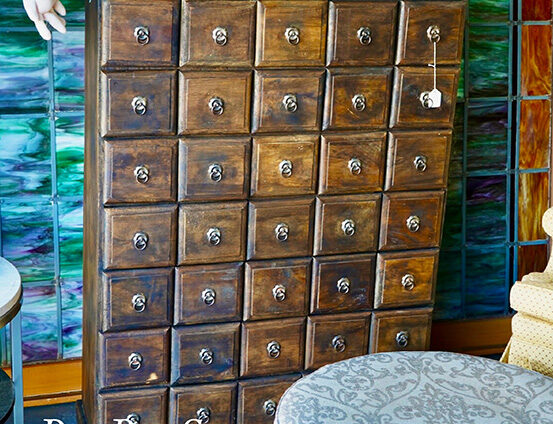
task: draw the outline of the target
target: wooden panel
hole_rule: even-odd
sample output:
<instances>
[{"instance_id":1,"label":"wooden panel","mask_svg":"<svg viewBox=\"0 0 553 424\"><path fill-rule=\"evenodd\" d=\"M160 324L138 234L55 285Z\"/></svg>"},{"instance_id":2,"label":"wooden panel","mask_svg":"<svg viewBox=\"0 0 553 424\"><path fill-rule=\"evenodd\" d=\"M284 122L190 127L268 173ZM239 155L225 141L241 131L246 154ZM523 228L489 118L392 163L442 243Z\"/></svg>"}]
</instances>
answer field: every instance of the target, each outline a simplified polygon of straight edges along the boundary
<instances>
[{"instance_id":1,"label":"wooden panel","mask_svg":"<svg viewBox=\"0 0 553 424\"><path fill-rule=\"evenodd\" d=\"M220 384L199 385L184 387L175 387L170 389L169 420L169 424L180 424L185 422L190 419L199 419L201 422L219 424L235 424L237 383L218 383Z\"/></svg>"},{"instance_id":2,"label":"wooden panel","mask_svg":"<svg viewBox=\"0 0 553 424\"><path fill-rule=\"evenodd\" d=\"M167 389L151 389L147 390L141 390L123 391L100 394L98 396L98 404L99 424L112 424L118 419L123 420L135 413L135 421L137 417L140 423L165 423L167 419L167 401L168 393Z\"/></svg>"},{"instance_id":3,"label":"wooden panel","mask_svg":"<svg viewBox=\"0 0 553 424\"><path fill-rule=\"evenodd\" d=\"M378 311L373 313L371 324L371 331L369 353L397 351L418 351L427 350L429 346L432 315L432 308L415 309L392 311Z\"/></svg>"}]
</instances>

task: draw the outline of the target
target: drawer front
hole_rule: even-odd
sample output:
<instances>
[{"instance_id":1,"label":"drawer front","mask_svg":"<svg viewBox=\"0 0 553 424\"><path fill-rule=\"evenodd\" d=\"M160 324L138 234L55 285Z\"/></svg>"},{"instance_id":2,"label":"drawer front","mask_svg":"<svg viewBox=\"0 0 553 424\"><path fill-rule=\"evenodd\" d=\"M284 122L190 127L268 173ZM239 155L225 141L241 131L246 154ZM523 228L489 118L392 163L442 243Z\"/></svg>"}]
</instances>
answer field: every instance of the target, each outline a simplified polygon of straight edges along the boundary
<instances>
[{"instance_id":1,"label":"drawer front","mask_svg":"<svg viewBox=\"0 0 553 424\"><path fill-rule=\"evenodd\" d=\"M101 388L121 386L167 384L169 373L169 332L168 328L132 331L121 333L99 334L100 355L101 359L99 374Z\"/></svg>"},{"instance_id":2,"label":"drawer front","mask_svg":"<svg viewBox=\"0 0 553 424\"><path fill-rule=\"evenodd\" d=\"M185 201L240 199L246 199L249 181L250 157L250 138L238 138L236 139L212 139L192 140L188 139L180 141L179 184L179 201Z\"/></svg>"},{"instance_id":3,"label":"drawer front","mask_svg":"<svg viewBox=\"0 0 553 424\"><path fill-rule=\"evenodd\" d=\"M125 0L111 0L103 3L102 24L102 66L175 66L177 61L179 2L175 0L162 0L155 3L145 1Z\"/></svg>"},{"instance_id":4,"label":"drawer front","mask_svg":"<svg viewBox=\"0 0 553 424\"><path fill-rule=\"evenodd\" d=\"M432 1L400 1L400 8L398 46L396 64L414 64L425 65L433 62L433 39L429 34L432 30L440 35L437 44L437 64L457 64L461 63L466 3L459 1L441 2L437 3Z\"/></svg>"},{"instance_id":5,"label":"drawer front","mask_svg":"<svg viewBox=\"0 0 553 424\"><path fill-rule=\"evenodd\" d=\"M327 66L367 66L392 64L394 51L396 18L396 2L363 1L330 1L329 6L329 22L327 48Z\"/></svg>"},{"instance_id":6,"label":"drawer front","mask_svg":"<svg viewBox=\"0 0 553 424\"><path fill-rule=\"evenodd\" d=\"M179 134L198 133L249 133L250 125L250 111L251 72L179 72Z\"/></svg>"},{"instance_id":7,"label":"drawer front","mask_svg":"<svg viewBox=\"0 0 553 424\"><path fill-rule=\"evenodd\" d=\"M302 376L294 375L292 376L263 378L243 381L239 381L238 392L238 424L271 424L274 422L276 410L281 397L290 386Z\"/></svg>"},{"instance_id":8,"label":"drawer front","mask_svg":"<svg viewBox=\"0 0 553 424\"><path fill-rule=\"evenodd\" d=\"M392 78L392 68L368 68L356 70L352 69L339 69L328 71L326 83L326 91L323 122L323 130L357 129L386 128L388 121L388 115Z\"/></svg>"},{"instance_id":9,"label":"drawer front","mask_svg":"<svg viewBox=\"0 0 553 424\"><path fill-rule=\"evenodd\" d=\"M120 391L109 393L102 393L98 394L98 424L112 424L118 420L131 420L133 419L141 424L163 424L167 422L167 389L145 389L140 390L134 390Z\"/></svg>"},{"instance_id":10,"label":"drawer front","mask_svg":"<svg viewBox=\"0 0 553 424\"><path fill-rule=\"evenodd\" d=\"M428 349L430 340L430 334L432 318L432 308L414 309L399 311L379 311L373 313L371 325L369 353L387 352L394 351L423 351Z\"/></svg>"},{"instance_id":11,"label":"drawer front","mask_svg":"<svg viewBox=\"0 0 553 424\"><path fill-rule=\"evenodd\" d=\"M433 71L430 67L420 68L396 68L394 80L394 92L392 98L390 127L405 128L422 128L426 127L441 128L451 128L453 124L454 113L457 96L457 86L459 70L451 68L437 68L437 88L442 94L440 107L433 107L432 103L425 101L425 94L433 90Z\"/></svg>"},{"instance_id":12,"label":"drawer front","mask_svg":"<svg viewBox=\"0 0 553 424\"><path fill-rule=\"evenodd\" d=\"M313 240L313 217L314 203L313 199L296 199L298 200L274 201L260 201L250 202L249 209L248 259L265 259L304 256L311 255Z\"/></svg>"},{"instance_id":13,"label":"drawer front","mask_svg":"<svg viewBox=\"0 0 553 424\"><path fill-rule=\"evenodd\" d=\"M314 262L310 313L328 313L354 311L371 309L374 289L375 255L340 256L316 258Z\"/></svg>"},{"instance_id":14,"label":"drawer front","mask_svg":"<svg viewBox=\"0 0 553 424\"><path fill-rule=\"evenodd\" d=\"M254 39L255 1L246 0L236 1L214 1L186 0L183 4L180 62L181 66L216 66L247 67L252 65Z\"/></svg>"},{"instance_id":15,"label":"drawer front","mask_svg":"<svg viewBox=\"0 0 553 424\"><path fill-rule=\"evenodd\" d=\"M200 263L240 261L244 259L246 228L246 202L232 202L230 203L221 203L189 205L181 205L179 213L179 265Z\"/></svg>"},{"instance_id":16,"label":"drawer front","mask_svg":"<svg viewBox=\"0 0 553 424\"><path fill-rule=\"evenodd\" d=\"M366 195L324 197L317 198L314 255L322 255L344 253L356 253L375 251L377 246L377 234L380 206L380 195L376 194Z\"/></svg>"},{"instance_id":17,"label":"drawer front","mask_svg":"<svg viewBox=\"0 0 553 424\"><path fill-rule=\"evenodd\" d=\"M339 194L381 191L383 183L386 139L386 132L351 135L327 135L322 137L321 146L321 159L319 183L319 194Z\"/></svg>"},{"instance_id":18,"label":"drawer front","mask_svg":"<svg viewBox=\"0 0 553 424\"><path fill-rule=\"evenodd\" d=\"M173 268L155 269L124 271L114 271L103 274L103 303L102 307L103 319L103 331L138 328L143 327L159 327L171 325L172 315Z\"/></svg>"},{"instance_id":19,"label":"drawer front","mask_svg":"<svg viewBox=\"0 0 553 424\"><path fill-rule=\"evenodd\" d=\"M323 87L324 73L320 71L311 71L291 70L289 71L256 71L255 73L252 127L253 132L312 131L318 131L320 128L323 98ZM308 2L312 4L316 2Z\"/></svg>"},{"instance_id":20,"label":"drawer front","mask_svg":"<svg viewBox=\"0 0 553 424\"><path fill-rule=\"evenodd\" d=\"M257 322L247 322L242 325L242 346L240 375L244 377L279 374L301 371L303 367L305 338L305 318L288 318L276 320Z\"/></svg>"},{"instance_id":21,"label":"drawer front","mask_svg":"<svg viewBox=\"0 0 553 424\"><path fill-rule=\"evenodd\" d=\"M171 388L170 393L170 404L169 408L170 414L169 424L179 424L184 423L191 419L196 419L203 423L224 424L234 424L236 411L236 397L237 387L236 383L220 383L216 384L198 385L186 387L179 387Z\"/></svg>"},{"instance_id":22,"label":"drawer front","mask_svg":"<svg viewBox=\"0 0 553 424\"><path fill-rule=\"evenodd\" d=\"M439 190L434 192L398 193L384 193L382 209L380 240L380 250L394 250L439 247L441 239L443 218L444 200L444 192Z\"/></svg>"},{"instance_id":23,"label":"drawer front","mask_svg":"<svg viewBox=\"0 0 553 424\"><path fill-rule=\"evenodd\" d=\"M386 190L442 189L447 186L451 141L451 132L405 132L390 134L388 148Z\"/></svg>"},{"instance_id":24,"label":"drawer front","mask_svg":"<svg viewBox=\"0 0 553 424\"><path fill-rule=\"evenodd\" d=\"M172 331L172 360L171 383L176 384L186 384L196 382L207 382L234 379L238 377L239 339L240 323L229 323L227 324L201 325L186 327L174 327Z\"/></svg>"},{"instance_id":25,"label":"drawer front","mask_svg":"<svg viewBox=\"0 0 553 424\"><path fill-rule=\"evenodd\" d=\"M404 306L432 304L434 296L434 290L437 273L439 250L427 250L423 251L382 253L378 255L374 307L379 308L399 307Z\"/></svg>"},{"instance_id":26,"label":"drawer front","mask_svg":"<svg viewBox=\"0 0 553 424\"><path fill-rule=\"evenodd\" d=\"M105 161L104 182L104 203L133 203L156 202L174 202L176 198L177 174L177 145L175 141L169 140L124 140L110 141L106 140L104 146Z\"/></svg>"},{"instance_id":27,"label":"drawer front","mask_svg":"<svg viewBox=\"0 0 553 424\"><path fill-rule=\"evenodd\" d=\"M254 137L251 192L252 196L277 196L311 194L315 194L316 174L318 159L318 136L274 136L270 137Z\"/></svg>"},{"instance_id":28,"label":"drawer front","mask_svg":"<svg viewBox=\"0 0 553 424\"><path fill-rule=\"evenodd\" d=\"M267 67L324 66L326 32L328 7L326 1L315 0L311 1L281 0L260 0L258 4L257 21L256 66Z\"/></svg>"},{"instance_id":29,"label":"drawer front","mask_svg":"<svg viewBox=\"0 0 553 424\"><path fill-rule=\"evenodd\" d=\"M184 267L177 267L176 272L175 307L175 324L190 324L227 321L237 321L241 320L242 307L243 263L207 265Z\"/></svg>"},{"instance_id":30,"label":"drawer front","mask_svg":"<svg viewBox=\"0 0 553 424\"><path fill-rule=\"evenodd\" d=\"M176 229L177 220L176 205L175 206L137 207L109 208L104 210L105 216L104 253L105 252L104 265L106 269L160 267L174 265L175 259Z\"/></svg>"},{"instance_id":31,"label":"drawer front","mask_svg":"<svg viewBox=\"0 0 553 424\"><path fill-rule=\"evenodd\" d=\"M308 318L306 341L307 345L305 367L307 369L316 369L327 364L350 358L367 354L368 348L370 313L324 316L313 316Z\"/></svg>"},{"instance_id":32,"label":"drawer front","mask_svg":"<svg viewBox=\"0 0 553 424\"><path fill-rule=\"evenodd\" d=\"M309 288L311 276L311 259L292 259L290 260L252 262L246 263L246 275L244 320L253 320L271 318L276 318L306 315L309 296Z\"/></svg>"},{"instance_id":33,"label":"drawer front","mask_svg":"<svg viewBox=\"0 0 553 424\"><path fill-rule=\"evenodd\" d=\"M102 109L101 130L102 136L162 135L171 135L175 133L176 127L176 73L172 71L145 72L111 73L101 74L101 105Z\"/></svg>"}]
</instances>

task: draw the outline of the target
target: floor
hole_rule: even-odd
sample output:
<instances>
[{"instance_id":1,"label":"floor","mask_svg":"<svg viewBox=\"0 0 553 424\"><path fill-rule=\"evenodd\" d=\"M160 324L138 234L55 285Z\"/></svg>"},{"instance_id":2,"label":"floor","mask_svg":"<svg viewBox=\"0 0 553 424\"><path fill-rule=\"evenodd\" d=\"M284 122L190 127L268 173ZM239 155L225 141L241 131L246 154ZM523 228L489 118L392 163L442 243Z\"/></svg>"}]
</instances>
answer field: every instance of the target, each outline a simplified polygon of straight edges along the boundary
<instances>
[{"instance_id":1,"label":"floor","mask_svg":"<svg viewBox=\"0 0 553 424\"><path fill-rule=\"evenodd\" d=\"M25 408L25 424L44 424L46 419L57 419L59 422L53 421L53 424L61 424L59 423L68 424L76 424L75 403L68 403L64 404L53 405ZM7 424L12 424L12 420L8 418Z\"/></svg>"}]
</instances>

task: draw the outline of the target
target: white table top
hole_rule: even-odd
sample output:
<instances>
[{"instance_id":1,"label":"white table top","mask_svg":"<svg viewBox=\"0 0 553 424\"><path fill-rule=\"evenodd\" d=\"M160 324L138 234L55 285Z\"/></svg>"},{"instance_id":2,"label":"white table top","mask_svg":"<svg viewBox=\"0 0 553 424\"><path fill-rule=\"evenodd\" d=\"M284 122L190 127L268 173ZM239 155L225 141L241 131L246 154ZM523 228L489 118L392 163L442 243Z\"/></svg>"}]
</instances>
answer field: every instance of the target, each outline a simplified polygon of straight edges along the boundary
<instances>
[{"instance_id":1,"label":"white table top","mask_svg":"<svg viewBox=\"0 0 553 424\"><path fill-rule=\"evenodd\" d=\"M22 287L20 274L14 266L4 258L0 257L0 319L5 315L9 313L19 300L21 295Z\"/></svg>"}]
</instances>

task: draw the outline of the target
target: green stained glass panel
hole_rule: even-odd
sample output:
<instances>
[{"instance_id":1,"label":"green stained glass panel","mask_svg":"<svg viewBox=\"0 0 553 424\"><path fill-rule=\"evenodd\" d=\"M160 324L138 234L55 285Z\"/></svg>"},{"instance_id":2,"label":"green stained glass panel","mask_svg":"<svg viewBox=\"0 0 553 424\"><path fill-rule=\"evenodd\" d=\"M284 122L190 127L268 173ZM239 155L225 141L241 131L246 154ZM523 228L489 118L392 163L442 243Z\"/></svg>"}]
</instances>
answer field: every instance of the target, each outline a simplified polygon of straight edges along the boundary
<instances>
[{"instance_id":1,"label":"green stained glass panel","mask_svg":"<svg viewBox=\"0 0 553 424\"><path fill-rule=\"evenodd\" d=\"M436 305L433 318L438 319L446 318L451 319L462 317L462 255L461 251L453 251L441 250L440 255L439 262L438 279L441 283L437 285L436 292Z\"/></svg>"},{"instance_id":2,"label":"green stained glass panel","mask_svg":"<svg viewBox=\"0 0 553 424\"><path fill-rule=\"evenodd\" d=\"M82 201L59 201L59 230L60 252L60 269L61 277L65 279L82 279L82 274L83 234L82 236L83 223Z\"/></svg>"},{"instance_id":3,"label":"green stained glass panel","mask_svg":"<svg viewBox=\"0 0 553 424\"><path fill-rule=\"evenodd\" d=\"M57 176L57 188L59 196L82 196L84 179L84 115L70 116L62 116L56 120L56 154Z\"/></svg>"},{"instance_id":4,"label":"green stained glass panel","mask_svg":"<svg viewBox=\"0 0 553 424\"><path fill-rule=\"evenodd\" d=\"M460 248L462 244L462 178L457 176L458 177L450 177L448 184L447 201L446 205L444 226L442 242L443 248Z\"/></svg>"},{"instance_id":5,"label":"green stained glass panel","mask_svg":"<svg viewBox=\"0 0 553 424\"><path fill-rule=\"evenodd\" d=\"M68 358L79 357L82 353L81 335L82 331L82 279L64 279L61 286L62 294L62 324L63 346L63 357Z\"/></svg>"},{"instance_id":6,"label":"green stained glass panel","mask_svg":"<svg viewBox=\"0 0 553 424\"><path fill-rule=\"evenodd\" d=\"M469 0L469 21L472 23L506 22L509 20L510 4L510 0Z\"/></svg>"},{"instance_id":7,"label":"green stained glass panel","mask_svg":"<svg viewBox=\"0 0 553 424\"><path fill-rule=\"evenodd\" d=\"M73 29L64 34L54 33L53 40L54 40L53 47L55 75L55 106L57 110L84 110L84 31L81 29Z\"/></svg>"}]
</instances>

